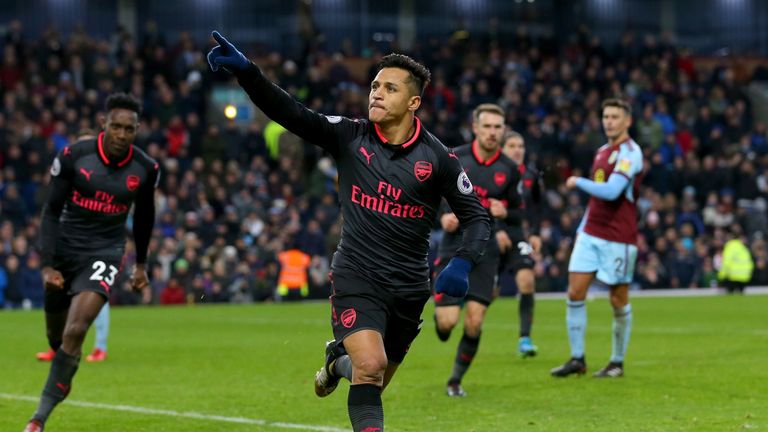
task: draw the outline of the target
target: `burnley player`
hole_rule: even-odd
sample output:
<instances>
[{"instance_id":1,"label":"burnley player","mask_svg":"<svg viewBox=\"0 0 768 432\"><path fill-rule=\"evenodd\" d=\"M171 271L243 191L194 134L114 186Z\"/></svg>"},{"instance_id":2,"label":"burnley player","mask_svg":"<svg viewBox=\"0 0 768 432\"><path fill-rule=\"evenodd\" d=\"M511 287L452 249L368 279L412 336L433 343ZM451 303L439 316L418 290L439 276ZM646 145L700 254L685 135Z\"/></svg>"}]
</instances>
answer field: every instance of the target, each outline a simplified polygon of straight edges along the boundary
<instances>
[{"instance_id":1,"label":"burnley player","mask_svg":"<svg viewBox=\"0 0 768 432\"><path fill-rule=\"evenodd\" d=\"M325 116L309 110L267 79L258 66L252 63L218 32L212 32L218 44L207 56L214 72L222 66L234 74L253 102L272 119L300 137L321 147L332 155L338 164L340 204L344 220L341 239L332 262L332 324L335 340L326 346L326 362L315 378L315 393L321 397L331 394L342 376L351 381L348 397L348 412L354 431L384 431L381 393L389 382L421 328L421 312L430 295L428 258L429 236L441 199L445 197L465 228L462 246L437 282L436 289L461 298L467 291L467 274L483 252L490 231L488 217L473 192L472 185L454 154L425 129L415 114L420 105L422 93L429 80L429 70L407 56L392 54L383 58L370 88L368 120L352 120L337 116Z\"/></svg>"},{"instance_id":2,"label":"burnley player","mask_svg":"<svg viewBox=\"0 0 768 432\"><path fill-rule=\"evenodd\" d=\"M586 372L586 364L584 355L587 318L585 299L589 287L595 277L610 287L610 300L613 310L612 354L608 365L594 374L595 377L622 377L624 372L623 362L629 340L632 320L632 312L628 297L628 288L633 276L637 254L636 242L638 230L636 201L643 168L642 150L627 134L632 121L631 108L627 102L617 99L606 99L602 105L602 123L608 142L597 151L592 168L592 180L574 176L567 178L566 185L569 189L577 188L591 195L586 213L581 224L569 263L569 284L566 321L572 359L551 371L552 376L564 377L573 374L582 374Z\"/></svg>"},{"instance_id":3,"label":"burnley player","mask_svg":"<svg viewBox=\"0 0 768 432\"><path fill-rule=\"evenodd\" d=\"M534 313L535 276L533 269L535 263L530 253L537 251L541 248L541 239L536 235L530 235L528 244L518 242L506 255L507 261L502 266L508 265L515 273L515 282L519 292L519 322L520 320L518 347L519 356L523 358L535 356L538 348L532 342L531 335ZM522 209L530 223L529 231L536 232L535 222L536 218L532 215L533 205L540 201L542 187L538 170L531 164L525 165L525 143L522 135L514 131L509 131L505 136L502 148L502 152L516 163L521 179L520 186ZM522 229L518 235L522 237Z\"/></svg>"},{"instance_id":4,"label":"burnley player","mask_svg":"<svg viewBox=\"0 0 768 432\"><path fill-rule=\"evenodd\" d=\"M455 150L459 160L470 178L481 204L487 211L494 222L495 241L488 241L484 254L469 274L469 290L465 299L450 296L445 293L435 294L435 315L436 329L439 339L446 341L459 320L462 304L465 308L464 331L457 349L452 372L446 386L446 393L453 398L467 395L460 384L478 350L482 327L487 310L496 296L497 276L499 268L501 253L513 253L515 264L523 268L532 268L531 247L522 237L521 222L521 197L518 190L520 176L517 165L500 151L505 128L505 116L502 108L494 104L480 104L473 112L472 128L476 138L473 142ZM447 212L440 216L440 222L445 232L439 251L440 262L437 269L440 274L444 271L444 263L456 254L464 228L454 213Z\"/></svg>"},{"instance_id":5,"label":"burnley player","mask_svg":"<svg viewBox=\"0 0 768 432\"><path fill-rule=\"evenodd\" d=\"M103 132L93 139L82 140L63 149L54 160L51 169L51 191L42 213L41 242L47 335L50 347L56 351L38 408L26 428L27 432L41 431L51 412L70 392L72 379L79 365L83 341L91 324L106 302L120 270L125 243L125 224L130 208L134 204L133 231L137 254L132 283L136 290L150 286L145 269L147 250L154 222L154 192L159 176L159 165L142 151L132 145L138 129L140 103L131 96L120 93L107 97Z\"/></svg>"}]
</instances>

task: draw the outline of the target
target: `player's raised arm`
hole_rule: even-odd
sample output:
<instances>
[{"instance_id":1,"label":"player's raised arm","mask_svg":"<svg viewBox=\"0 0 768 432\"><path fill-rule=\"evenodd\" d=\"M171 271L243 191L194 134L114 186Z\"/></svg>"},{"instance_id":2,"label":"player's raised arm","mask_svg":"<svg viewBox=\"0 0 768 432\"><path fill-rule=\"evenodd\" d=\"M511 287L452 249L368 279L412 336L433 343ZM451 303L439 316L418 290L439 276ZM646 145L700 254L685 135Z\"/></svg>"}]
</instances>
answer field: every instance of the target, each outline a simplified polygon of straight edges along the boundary
<instances>
[{"instance_id":1,"label":"player's raised arm","mask_svg":"<svg viewBox=\"0 0 768 432\"><path fill-rule=\"evenodd\" d=\"M339 143L349 141L353 136L359 124L352 120L336 116L326 116L315 112L307 108L278 86L265 77L259 67L249 60L231 43L215 30L212 34L218 45L209 52L207 58L211 69L216 72L221 66L236 76L241 87L247 92L253 103L257 106L269 117L296 135L325 149L335 156L338 154Z\"/></svg>"}]
</instances>

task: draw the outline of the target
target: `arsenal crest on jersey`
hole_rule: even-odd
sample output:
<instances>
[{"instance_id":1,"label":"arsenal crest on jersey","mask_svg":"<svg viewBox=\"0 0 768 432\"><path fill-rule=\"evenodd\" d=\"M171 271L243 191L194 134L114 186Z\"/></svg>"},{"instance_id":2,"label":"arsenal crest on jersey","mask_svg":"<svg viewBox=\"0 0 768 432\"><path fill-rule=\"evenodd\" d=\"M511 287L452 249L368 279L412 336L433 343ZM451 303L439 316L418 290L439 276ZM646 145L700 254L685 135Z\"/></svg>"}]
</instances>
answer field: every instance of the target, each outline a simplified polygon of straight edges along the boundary
<instances>
[{"instance_id":1,"label":"arsenal crest on jersey","mask_svg":"<svg viewBox=\"0 0 768 432\"><path fill-rule=\"evenodd\" d=\"M356 311L353 307L342 312L341 317L341 324L346 328L351 328L354 326L356 319Z\"/></svg>"},{"instance_id":2,"label":"arsenal crest on jersey","mask_svg":"<svg viewBox=\"0 0 768 432\"><path fill-rule=\"evenodd\" d=\"M126 180L126 185L128 190L132 192L136 190L139 186L140 182L140 178L138 176L134 175L129 175Z\"/></svg>"},{"instance_id":3,"label":"arsenal crest on jersey","mask_svg":"<svg viewBox=\"0 0 768 432\"><path fill-rule=\"evenodd\" d=\"M432 163L425 161L417 161L414 166L414 173L416 177L420 182L424 182L431 176L432 172Z\"/></svg>"},{"instance_id":4,"label":"arsenal crest on jersey","mask_svg":"<svg viewBox=\"0 0 768 432\"><path fill-rule=\"evenodd\" d=\"M505 182L507 178L506 173L502 172L495 172L494 175L494 181L497 186L501 187Z\"/></svg>"}]
</instances>

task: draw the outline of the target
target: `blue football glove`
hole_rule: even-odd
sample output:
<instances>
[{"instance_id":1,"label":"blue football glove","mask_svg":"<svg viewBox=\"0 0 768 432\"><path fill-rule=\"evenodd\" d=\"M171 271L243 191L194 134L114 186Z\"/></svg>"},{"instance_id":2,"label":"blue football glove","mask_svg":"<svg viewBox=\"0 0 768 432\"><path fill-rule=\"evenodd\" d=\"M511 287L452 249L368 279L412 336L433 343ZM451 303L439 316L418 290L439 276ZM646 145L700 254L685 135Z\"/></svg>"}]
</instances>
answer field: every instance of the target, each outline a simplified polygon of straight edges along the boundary
<instances>
[{"instance_id":1,"label":"blue football glove","mask_svg":"<svg viewBox=\"0 0 768 432\"><path fill-rule=\"evenodd\" d=\"M217 31L213 31L212 34L213 37L219 45L213 48L207 55L207 60L211 69L218 72L219 67L223 67L233 72L246 70L250 64L249 60L231 43Z\"/></svg>"},{"instance_id":2,"label":"blue football glove","mask_svg":"<svg viewBox=\"0 0 768 432\"><path fill-rule=\"evenodd\" d=\"M466 294L468 290L468 275L472 268L472 263L464 258L454 257L450 261L446 267L440 273L436 281L435 289L436 293L443 293L452 297L456 297L463 298Z\"/></svg>"}]
</instances>

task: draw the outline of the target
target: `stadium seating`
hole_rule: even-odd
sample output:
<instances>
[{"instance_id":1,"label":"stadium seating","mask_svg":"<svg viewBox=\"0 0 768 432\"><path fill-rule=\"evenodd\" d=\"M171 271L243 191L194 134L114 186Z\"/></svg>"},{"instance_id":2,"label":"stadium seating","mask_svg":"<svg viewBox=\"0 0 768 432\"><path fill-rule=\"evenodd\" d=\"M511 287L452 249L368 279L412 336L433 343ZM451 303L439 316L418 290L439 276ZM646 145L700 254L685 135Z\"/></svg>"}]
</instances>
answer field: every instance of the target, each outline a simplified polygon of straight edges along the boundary
<instances>
[{"instance_id":1,"label":"stadium seating","mask_svg":"<svg viewBox=\"0 0 768 432\"><path fill-rule=\"evenodd\" d=\"M246 302L273 300L278 268L277 254L294 244L311 256L309 297L327 297L329 260L341 231L334 187L335 166L320 150L285 131L256 111L245 124L240 118L227 119L212 107L211 89L229 85L227 76L211 74L203 57L210 41L185 36L177 41L124 34L113 42L77 32L64 36L51 31L33 38L3 38L0 79L0 303L10 308L41 306L42 296L38 255L35 249L50 164L56 152L85 130L98 130L97 116L108 93L129 91L142 99L145 111L137 145L162 162L163 175L157 196L157 222L150 250L153 299L141 299L126 288L113 292L113 304L159 303L165 292L181 285L185 302ZM727 233L735 230L747 237L756 265L753 283L768 285L768 249L765 242L768 145L766 125L753 119L753 103L748 92L749 76L737 78L729 65L696 62L680 47L646 38L641 42L627 37L613 47L581 35L555 55L541 53L536 39L513 40L501 45L470 39L466 55L454 55L432 43L451 45L451 39L417 45L409 54L429 65L434 76L418 116L446 145L457 146L471 139L469 112L479 103L494 102L506 108L508 125L525 136L529 159L540 169L546 189L541 205L530 210L533 229L540 233L545 243L536 267L538 291L565 291L570 248L587 200L562 186L567 175L588 172L594 150L604 143L598 110L602 98L619 95L630 99L634 110L633 136L644 149L647 167L639 200L641 237L635 288L712 286ZM257 60L272 78L320 113L363 117L370 69L380 53L367 57L317 56L317 65L273 54Z\"/></svg>"}]
</instances>

